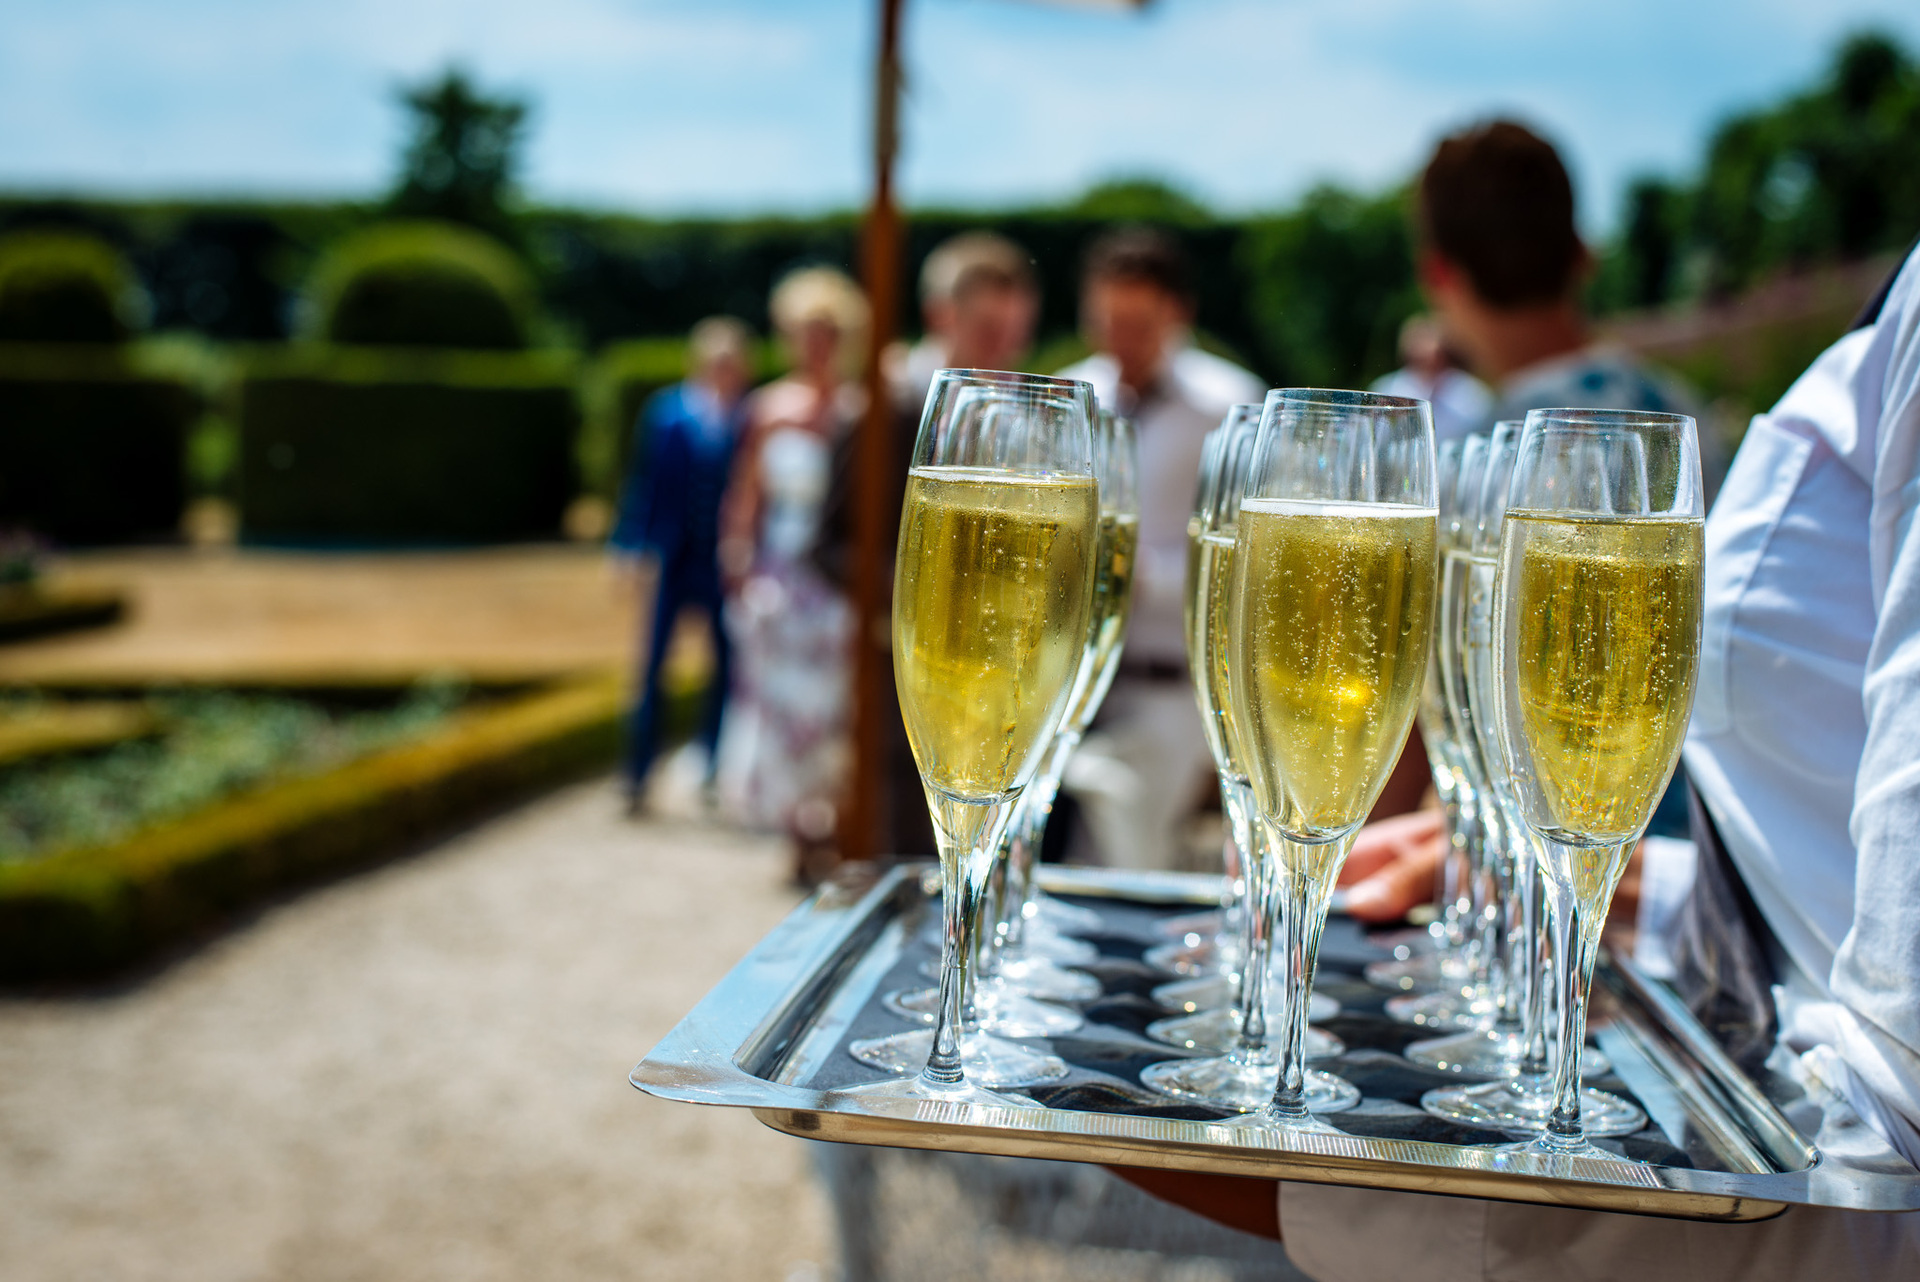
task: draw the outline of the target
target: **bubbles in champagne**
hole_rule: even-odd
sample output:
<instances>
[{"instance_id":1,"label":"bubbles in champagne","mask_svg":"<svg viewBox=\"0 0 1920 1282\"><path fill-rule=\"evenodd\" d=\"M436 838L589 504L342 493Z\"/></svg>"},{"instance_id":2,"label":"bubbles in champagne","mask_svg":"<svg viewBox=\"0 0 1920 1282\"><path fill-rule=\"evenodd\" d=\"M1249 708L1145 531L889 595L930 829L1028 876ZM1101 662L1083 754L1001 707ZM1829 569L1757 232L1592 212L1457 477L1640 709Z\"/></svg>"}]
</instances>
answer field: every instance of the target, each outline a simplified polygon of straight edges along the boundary
<instances>
[{"instance_id":1,"label":"bubbles in champagne","mask_svg":"<svg viewBox=\"0 0 1920 1282\"><path fill-rule=\"evenodd\" d=\"M1389 504L1345 504L1247 500L1239 518L1234 606L1230 632L1232 696L1249 773L1262 811L1299 838L1329 837L1364 820L1398 757L1426 676L1436 584L1436 513L1431 509Z\"/></svg>"},{"instance_id":2,"label":"bubbles in champagne","mask_svg":"<svg viewBox=\"0 0 1920 1282\"><path fill-rule=\"evenodd\" d=\"M927 785L968 801L1002 798L1026 781L1057 724L1087 648L1098 515L1097 488L1092 477L1040 476L974 468L921 467L910 472L897 562L894 619L895 676L903 714L917 763Z\"/></svg>"},{"instance_id":3,"label":"bubbles in champagne","mask_svg":"<svg viewBox=\"0 0 1920 1282\"><path fill-rule=\"evenodd\" d=\"M1506 608L1507 672L1526 758L1514 761L1530 822L1591 841L1624 842L1638 837L1678 761L1693 701L1702 612L1703 525L1699 520L1648 518L1576 518L1510 511L1503 536L1503 572L1510 577ZM1607 857L1591 868L1564 870L1584 896L1609 893L1618 871Z\"/></svg>"}]
</instances>

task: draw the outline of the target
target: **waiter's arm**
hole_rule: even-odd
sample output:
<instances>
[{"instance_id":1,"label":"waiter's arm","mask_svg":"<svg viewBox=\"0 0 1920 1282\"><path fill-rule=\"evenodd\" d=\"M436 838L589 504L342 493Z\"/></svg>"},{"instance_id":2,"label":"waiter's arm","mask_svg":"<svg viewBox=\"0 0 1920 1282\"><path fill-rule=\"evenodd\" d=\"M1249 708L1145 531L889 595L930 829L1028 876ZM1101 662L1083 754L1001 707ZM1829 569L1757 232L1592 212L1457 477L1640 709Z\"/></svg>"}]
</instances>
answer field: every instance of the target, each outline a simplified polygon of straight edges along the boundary
<instances>
[{"instance_id":1,"label":"waiter's arm","mask_svg":"<svg viewBox=\"0 0 1920 1282\"><path fill-rule=\"evenodd\" d=\"M1856 780L1850 830L1857 853L1853 922L1835 960L1830 986L1856 1018L1840 1049L1854 1072L1916 1132L1908 1141L1920 1149L1920 932L1914 928L1920 913L1920 302L1916 260L1909 260L1905 305L1893 312L1900 289L1888 300L1894 331L1884 382L1876 389L1882 409L1870 528L1877 612L1862 691L1868 733Z\"/></svg>"}]
</instances>

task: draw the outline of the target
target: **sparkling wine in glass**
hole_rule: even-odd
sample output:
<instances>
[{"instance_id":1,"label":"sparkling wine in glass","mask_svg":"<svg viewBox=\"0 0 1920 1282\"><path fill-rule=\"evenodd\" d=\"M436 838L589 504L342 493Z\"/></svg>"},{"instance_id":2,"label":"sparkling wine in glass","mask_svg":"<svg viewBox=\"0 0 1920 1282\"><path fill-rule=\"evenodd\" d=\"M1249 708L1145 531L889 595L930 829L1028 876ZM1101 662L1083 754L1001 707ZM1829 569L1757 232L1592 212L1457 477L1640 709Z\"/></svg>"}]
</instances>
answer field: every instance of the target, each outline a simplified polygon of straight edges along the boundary
<instances>
[{"instance_id":1,"label":"sparkling wine in glass","mask_svg":"<svg viewBox=\"0 0 1920 1282\"><path fill-rule=\"evenodd\" d=\"M1347 391L1280 389L1269 392L1237 528L1230 626L1230 697L1273 875L1262 879L1260 910L1280 944L1282 988L1276 1040L1279 1068L1272 1100L1247 1122L1282 1131L1330 1131L1310 1114L1350 1108L1360 1097L1351 1082L1307 1068L1308 1005L1321 933L1339 870L1402 749L1415 714L1428 665L1437 577L1435 459L1429 407L1424 401Z\"/></svg>"},{"instance_id":2,"label":"sparkling wine in glass","mask_svg":"<svg viewBox=\"0 0 1920 1282\"><path fill-rule=\"evenodd\" d=\"M1013 1087L1057 1080L1068 1070L1057 1056L979 1031L969 999L980 903L1012 805L1031 779L1066 708L1086 647L1099 519L1090 430L1095 408L1090 384L995 371L945 370L933 382L911 462L896 562L893 639L897 693L935 828L943 888L943 933L939 1007L933 1027L852 1044L855 1059L894 1072L920 1071L915 1079L865 1090L914 1098L1009 1102L981 1087Z\"/></svg>"},{"instance_id":3,"label":"sparkling wine in glass","mask_svg":"<svg viewBox=\"0 0 1920 1282\"><path fill-rule=\"evenodd\" d=\"M1695 695L1701 630L1704 557L1703 504L1695 423L1685 415L1603 410L1535 410L1527 415L1501 533L1494 643L1501 697L1496 714L1517 810L1532 833L1548 899L1560 1049L1545 1132L1527 1148L1550 1156L1623 1160L1591 1143L1584 1129L1580 1082L1587 1002L1600 933L1616 883L1677 763Z\"/></svg>"}]
</instances>

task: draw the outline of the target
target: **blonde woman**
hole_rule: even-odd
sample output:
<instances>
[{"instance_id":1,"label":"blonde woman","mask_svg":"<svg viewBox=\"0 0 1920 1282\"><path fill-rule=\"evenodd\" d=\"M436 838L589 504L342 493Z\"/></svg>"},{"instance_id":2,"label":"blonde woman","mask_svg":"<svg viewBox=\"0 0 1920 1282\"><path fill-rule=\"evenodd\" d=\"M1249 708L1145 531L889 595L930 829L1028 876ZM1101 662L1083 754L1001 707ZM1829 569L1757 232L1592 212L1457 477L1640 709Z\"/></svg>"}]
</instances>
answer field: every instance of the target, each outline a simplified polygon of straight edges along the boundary
<instances>
[{"instance_id":1,"label":"blonde woman","mask_svg":"<svg viewBox=\"0 0 1920 1282\"><path fill-rule=\"evenodd\" d=\"M835 444L858 422L864 398L855 379L867 321L865 300L851 278L832 268L806 268L781 279L770 299L771 318L792 363L792 372L754 393L723 511L720 558L729 593L727 618L736 653L735 687L720 748L720 789L730 811L756 827L785 830L795 841L797 873L809 878L833 845L839 796L848 762L848 605L811 564Z\"/></svg>"}]
</instances>

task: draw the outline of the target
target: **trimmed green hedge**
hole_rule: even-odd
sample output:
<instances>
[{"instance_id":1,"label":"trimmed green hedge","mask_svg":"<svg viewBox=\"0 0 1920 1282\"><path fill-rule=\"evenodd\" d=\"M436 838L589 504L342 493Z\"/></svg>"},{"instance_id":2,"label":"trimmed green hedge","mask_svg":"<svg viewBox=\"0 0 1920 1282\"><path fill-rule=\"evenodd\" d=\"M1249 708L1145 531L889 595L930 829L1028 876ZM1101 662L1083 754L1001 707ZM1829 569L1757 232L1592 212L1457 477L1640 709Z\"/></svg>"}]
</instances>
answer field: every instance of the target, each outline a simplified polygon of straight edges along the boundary
<instances>
[{"instance_id":1,"label":"trimmed green hedge","mask_svg":"<svg viewBox=\"0 0 1920 1282\"><path fill-rule=\"evenodd\" d=\"M249 541L311 543L480 543L556 537L564 510L577 492L574 451L579 416L572 359L560 354L331 348L297 349L256 359L242 382L240 400L239 502L242 538Z\"/></svg>"},{"instance_id":2,"label":"trimmed green hedge","mask_svg":"<svg viewBox=\"0 0 1920 1282\"><path fill-rule=\"evenodd\" d=\"M109 846L74 850L0 868L0 981L35 981L95 976L125 966L193 933L205 930L276 890L374 862L437 830L611 763L618 751L621 698L617 680L592 676L455 717L450 726L416 743L380 752L318 775L271 784Z\"/></svg>"},{"instance_id":3,"label":"trimmed green hedge","mask_svg":"<svg viewBox=\"0 0 1920 1282\"><path fill-rule=\"evenodd\" d=\"M135 293L132 274L123 256L104 240L90 234L60 229L35 229L0 235L0 342L113 343L128 338L129 330L124 313L126 300Z\"/></svg>"},{"instance_id":4,"label":"trimmed green hedge","mask_svg":"<svg viewBox=\"0 0 1920 1282\"><path fill-rule=\"evenodd\" d=\"M470 228L444 222L421 220L376 224L340 240L321 260L310 287L310 336L333 343L516 350L528 347L538 312L533 279L508 247Z\"/></svg>"},{"instance_id":5,"label":"trimmed green hedge","mask_svg":"<svg viewBox=\"0 0 1920 1282\"><path fill-rule=\"evenodd\" d=\"M187 435L200 413L198 396L180 381L142 372L124 348L115 344L0 344L0 525L23 526L46 538L69 544L102 544L174 537L186 500L185 457Z\"/></svg>"}]
</instances>

